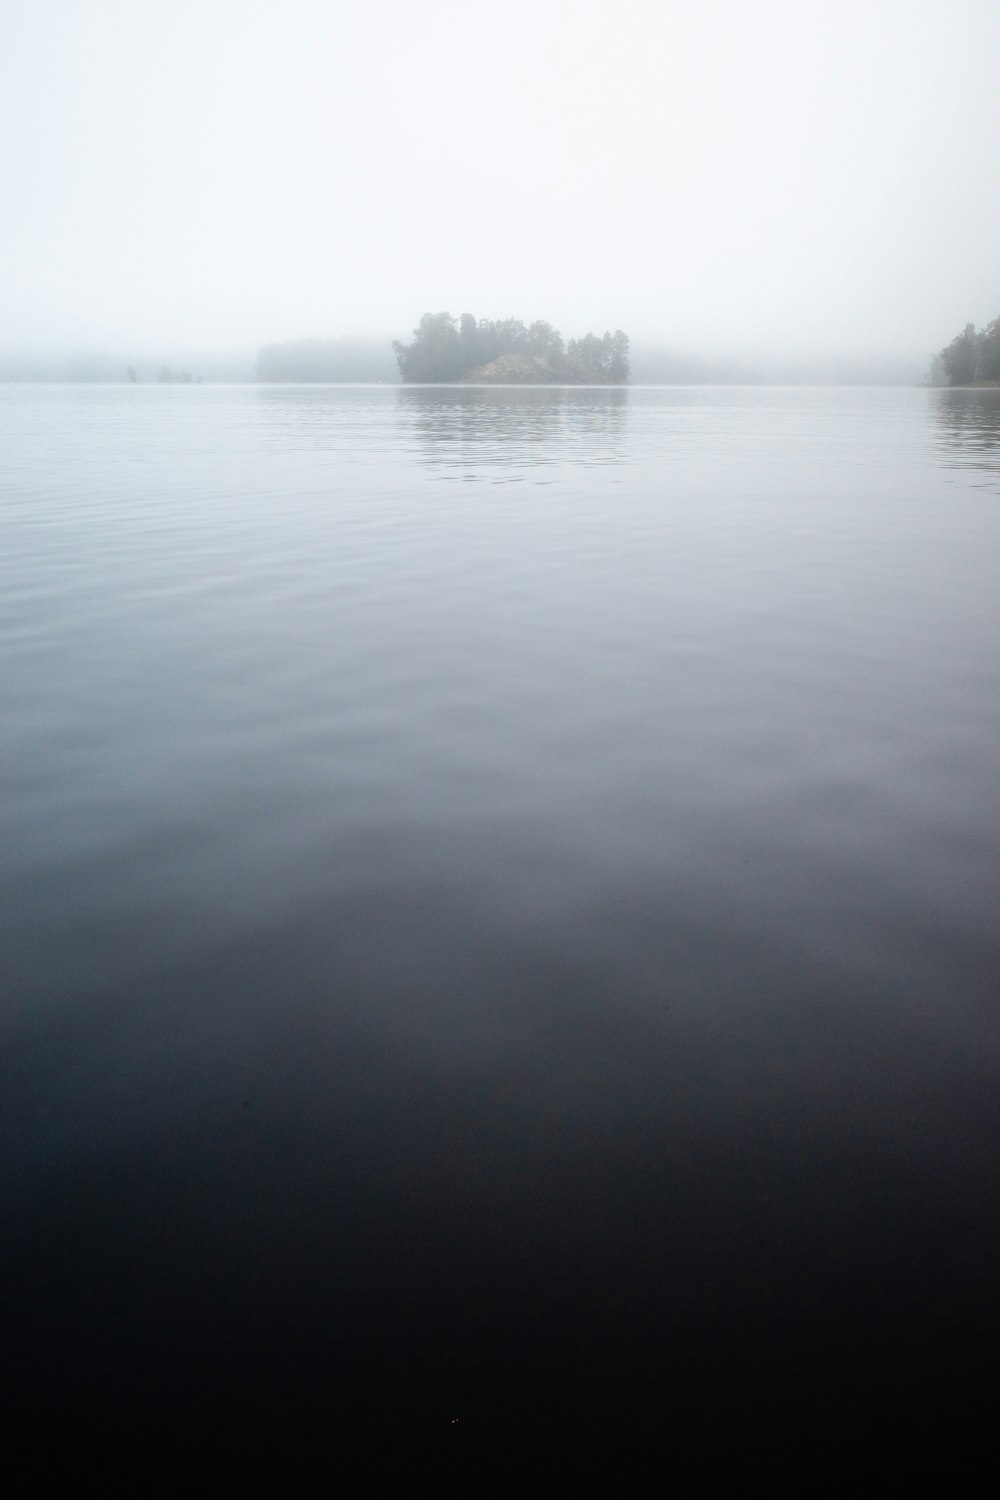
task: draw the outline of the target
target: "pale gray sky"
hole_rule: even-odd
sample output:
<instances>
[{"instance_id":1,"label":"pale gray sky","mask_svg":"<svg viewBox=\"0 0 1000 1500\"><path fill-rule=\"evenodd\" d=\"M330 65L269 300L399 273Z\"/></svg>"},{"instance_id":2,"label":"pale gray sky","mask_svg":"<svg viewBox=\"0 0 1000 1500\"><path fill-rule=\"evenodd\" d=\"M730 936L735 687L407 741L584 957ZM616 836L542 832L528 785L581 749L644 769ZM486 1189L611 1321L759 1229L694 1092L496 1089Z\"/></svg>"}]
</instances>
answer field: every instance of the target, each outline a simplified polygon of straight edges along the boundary
<instances>
[{"instance_id":1,"label":"pale gray sky","mask_svg":"<svg viewBox=\"0 0 1000 1500\"><path fill-rule=\"evenodd\" d=\"M425 309L549 319L568 333L622 326L634 336L700 351L925 355L965 324L1000 315L999 0L429 0L0 0L0 347L185 345L233 347L306 334L407 333Z\"/></svg>"}]
</instances>

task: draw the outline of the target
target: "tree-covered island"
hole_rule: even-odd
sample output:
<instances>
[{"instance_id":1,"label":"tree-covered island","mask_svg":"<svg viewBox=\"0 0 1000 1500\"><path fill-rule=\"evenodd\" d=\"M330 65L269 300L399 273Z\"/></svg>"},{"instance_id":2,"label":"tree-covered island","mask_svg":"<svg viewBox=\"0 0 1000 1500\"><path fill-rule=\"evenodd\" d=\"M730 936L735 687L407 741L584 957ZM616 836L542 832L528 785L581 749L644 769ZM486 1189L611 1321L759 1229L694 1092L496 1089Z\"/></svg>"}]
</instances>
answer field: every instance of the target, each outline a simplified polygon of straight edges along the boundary
<instances>
[{"instance_id":1,"label":"tree-covered island","mask_svg":"<svg viewBox=\"0 0 1000 1500\"><path fill-rule=\"evenodd\" d=\"M446 313L424 314L410 344L392 343L404 382L428 383L536 384L541 383L584 384L627 384L629 377L629 338L620 330L599 337L591 333L565 343L560 333L546 321L535 321L529 326L516 319L497 320L479 319L465 312L458 320Z\"/></svg>"},{"instance_id":2,"label":"tree-covered island","mask_svg":"<svg viewBox=\"0 0 1000 1500\"><path fill-rule=\"evenodd\" d=\"M952 385L1000 384L1000 315L978 332L971 322L934 359L932 366L932 378L934 382Z\"/></svg>"}]
</instances>

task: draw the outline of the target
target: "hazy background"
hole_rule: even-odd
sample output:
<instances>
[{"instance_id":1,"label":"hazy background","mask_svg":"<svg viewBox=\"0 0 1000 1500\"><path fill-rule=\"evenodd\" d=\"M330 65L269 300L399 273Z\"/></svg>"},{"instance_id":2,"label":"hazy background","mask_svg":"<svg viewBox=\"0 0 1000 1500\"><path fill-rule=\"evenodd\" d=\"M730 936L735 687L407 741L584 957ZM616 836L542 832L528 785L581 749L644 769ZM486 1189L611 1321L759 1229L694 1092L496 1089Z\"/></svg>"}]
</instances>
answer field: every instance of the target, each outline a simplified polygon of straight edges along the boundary
<instances>
[{"instance_id":1,"label":"hazy background","mask_svg":"<svg viewBox=\"0 0 1000 1500\"><path fill-rule=\"evenodd\" d=\"M930 354L970 320L981 324L1000 313L1000 223L995 190L1000 134L996 81L1000 20L997 0L755 0L655 0L504 0L504 4L330 0L183 0L141 5L131 0L3 0L0 58L0 353L100 350L131 358L183 351L251 352L262 342L305 336L406 335L425 309L550 320L569 334L609 327L708 358L896 362L922 373Z\"/></svg>"}]
</instances>

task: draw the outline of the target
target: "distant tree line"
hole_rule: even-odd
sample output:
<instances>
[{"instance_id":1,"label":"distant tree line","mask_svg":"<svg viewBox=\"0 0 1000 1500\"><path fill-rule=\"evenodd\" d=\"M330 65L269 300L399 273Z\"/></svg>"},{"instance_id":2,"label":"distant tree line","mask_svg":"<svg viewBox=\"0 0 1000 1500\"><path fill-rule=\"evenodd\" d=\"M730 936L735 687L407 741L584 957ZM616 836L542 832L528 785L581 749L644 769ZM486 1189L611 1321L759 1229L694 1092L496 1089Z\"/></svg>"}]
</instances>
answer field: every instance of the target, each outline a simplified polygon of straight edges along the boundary
<instances>
[{"instance_id":1,"label":"distant tree line","mask_svg":"<svg viewBox=\"0 0 1000 1500\"><path fill-rule=\"evenodd\" d=\"M624 384L629 378L629 338L621 330L598 337L591 333L567 343L551 324L541 319L528 325L517 319L493 320L476 318L467 312L457 319L446 312L423 315L409 345L396 341L392 345L404 381L429 383L454 381L508 354L542 360L555 374L576 380L590 378Z\"/></svg>"},{"instance_id":2,"label":"distant tree line","mask_svg":"<svg viewBox=\"0 0 1000 1500\"><path fill-rule=\"evenodd\" d=\"M359 383L396 382L399 377L386 339L364 338L312 338L267 345L258 350L257 373L259 380L267 382L350 382Z\"/></svg>"},{"instance_id":3,"label":"distant tree line","mask_svg":"<svg viewBox=\"0 0 1000 1500\"><path fill-rule=\"evenodd\" d=\"M982 381L1000 381L1000 317L997 317L979 332L971 322L935 357L933 375L938 381L942 379L951 385L967 385Z\"/></svg>"}]
</instances>

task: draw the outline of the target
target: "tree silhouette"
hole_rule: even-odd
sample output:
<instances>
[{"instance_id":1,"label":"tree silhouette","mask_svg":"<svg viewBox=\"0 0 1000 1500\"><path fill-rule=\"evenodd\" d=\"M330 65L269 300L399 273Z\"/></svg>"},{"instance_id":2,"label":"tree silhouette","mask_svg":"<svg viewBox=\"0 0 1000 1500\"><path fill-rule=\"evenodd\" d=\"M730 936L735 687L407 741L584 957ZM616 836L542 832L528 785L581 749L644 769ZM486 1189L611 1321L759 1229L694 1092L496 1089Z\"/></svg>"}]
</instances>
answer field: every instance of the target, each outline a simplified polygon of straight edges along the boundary
<instances>
[{"instance_id":1,"label":"tree silhouette","mask_svg":"<svg viewBox=\"0 0 1000 1500\"><path fill-rule=\"evenodd\" d=\"M469 313L463 313L459 321L447 313L424 314L410 344L394 341L393 346L403 381L429 383L453 381L508 354L539 362L538 373L543 378L564 377L572 380L626 383L629 377L629 339L621 330L598 337L591 333L565 344L561 335L550 323L538 319L528 327L519 319L477 320Z\"/></svg>"},{"instance_id":2,"label":"tree silhouette","mask_svg":"<svg viewBox=\"0 0 1000 1500\"><path fill-rule=\"evenodd\" d=\"M1000 380L1000 316L980 331L970 322L935 358L950 385L965 385L984 380L989 381Z\"/></svg>"}]
</instances>

